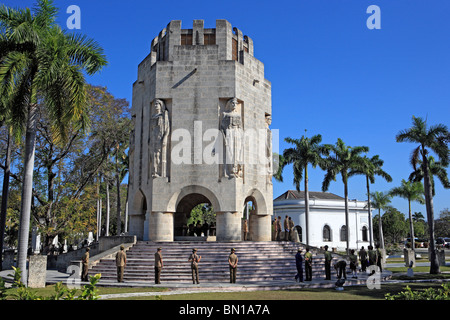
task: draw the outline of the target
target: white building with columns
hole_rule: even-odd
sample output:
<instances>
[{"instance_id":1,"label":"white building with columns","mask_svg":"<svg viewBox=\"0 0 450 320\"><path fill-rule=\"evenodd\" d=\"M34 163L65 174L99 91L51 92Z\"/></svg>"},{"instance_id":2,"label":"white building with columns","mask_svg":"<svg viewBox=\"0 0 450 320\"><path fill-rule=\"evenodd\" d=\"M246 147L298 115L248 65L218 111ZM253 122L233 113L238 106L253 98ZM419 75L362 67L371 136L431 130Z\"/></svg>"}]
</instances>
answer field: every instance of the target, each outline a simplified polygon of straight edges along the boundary
<instances>
[{"instance_id":1,"label":"white building with columns","mask_svg":"<svg viewBox=\"0 0 450 320\"><path fill-rule=\"evenodd\" d=\"M326 245L330 248L335 248L340 251L346 250L345 213L345 199L332 193L322 192L309 192L309 224L310 228L309 235L309 245L317 247L322 247ZM280 216L283 223L286 216L291 217L299 234L300 242L306 243L305 210L305 200L303 191L298 192L293 190L288 190L274 200L273 204L274 218ZM369 245L371 223L369 226L369 218L367 206L367 201L360 201L356 200L348 200L349 210L349 243L350 249L360 249L363 245L366 249Z\"/></svg>"}]
</instances>

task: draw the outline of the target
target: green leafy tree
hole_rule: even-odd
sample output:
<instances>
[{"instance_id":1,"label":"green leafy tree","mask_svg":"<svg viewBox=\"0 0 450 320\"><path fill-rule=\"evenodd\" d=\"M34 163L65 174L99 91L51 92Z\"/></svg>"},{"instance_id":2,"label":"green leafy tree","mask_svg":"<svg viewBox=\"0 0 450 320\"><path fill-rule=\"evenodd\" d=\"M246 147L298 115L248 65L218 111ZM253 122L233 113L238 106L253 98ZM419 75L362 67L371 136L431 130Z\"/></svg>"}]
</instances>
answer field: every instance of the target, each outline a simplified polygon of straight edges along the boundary
<instances>
[{"instance_id":1,"label":"green leafy tree","mask_svg":"<svg viewBox=\"0 0 450 320\"><path fill-rule=\"evenodd\" d=\"M25 128L25 145L21 212L18 257L18 267L25 271L30 225L30 214L32 202L33 175L35 151L36 131L36 125L38 121L38 102L42 101L46 108L54 131L56 140L63 141L67 139L66 133L69 123L76 123L79 129L84 129L87 125L84 113L86 97L83 70L89 75L94 74L106 65L106 60L100 47L92 40L77 34L66 34L56 23L57 10L51 0L38 0L33 14L29 8L23 9L15 9L2 5L0 9L0 28L2 32L0 39L0 96L8 97L12 122L16 127ZM23 274L24 280L27 275Z\"/></svg>"},{"instance_id":2,"label":"green leafy tree","mask_svg":"<svg viewBox=\"0 0 450 320\"><path fill-rule=\"evenodd\" d=\"M446 125L441 124L433 125L427 128L427 122L419 117L413 117L413 122L412 127L400 131L396 137L396 142L408 142L418 144L411 154L411 163L416 172L421 159L420 167L422 171L425 194L425 201L426 205L428 226L429 226L430 248L431 253L430 274L436 274L440 273L439 264L435 246L435 229L433 197L432 174L430 171L430 160L429 162L430 151L432 151L438 156L441 166L447 167L449 163L450 153L448 146L450 139L450 134Z\"/></svg>"},{"instance_id":3,"label":"green leafy tree","mask_svg":"<svg viewBox=\"0 0 450 320\"><path fill-rule=\"evenodd\" d=\"M389 206L383 215L383 220L382 222L384 235L387 243L393 244L401 242L403 238L404 238L408 231L408 226L404 214L400 212L395 208Z\"/></svg>"},{"instance_id":4,"label":"green leafy tree","mask_svg":"<svg viewBox=\"0 0 450 320\"><path fill-rule=\"evenodd\" d=\"M369 148L365 146L358 146L354 147L346 146L342 140L338 138L336 145L325 145L331 151L331 155L326 159L326 163L324 167L327 171L322 184L322 191L327 191L332 180L335 181L338 174L340 174L344 185L345 211L346 239L346 243L347 253L349 253L349 225L348 221L349 217L348 200L348 182L350 170L359 170L364 164L361 154L369 151Z\"/></svg>"}]
</instances>

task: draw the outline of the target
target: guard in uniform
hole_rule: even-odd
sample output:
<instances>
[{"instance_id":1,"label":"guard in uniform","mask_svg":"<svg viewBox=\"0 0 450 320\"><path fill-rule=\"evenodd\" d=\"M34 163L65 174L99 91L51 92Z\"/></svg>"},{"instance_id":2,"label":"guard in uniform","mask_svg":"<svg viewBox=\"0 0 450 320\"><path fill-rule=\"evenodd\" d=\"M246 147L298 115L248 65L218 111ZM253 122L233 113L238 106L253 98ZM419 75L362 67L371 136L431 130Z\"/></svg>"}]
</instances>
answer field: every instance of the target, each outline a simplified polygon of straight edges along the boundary
<instances>
[{"instance_id":1,"label":"guard in uniform","mask_svg":"<svg viewBox=\"0 0 450 320\"><path fill-rule=\"evenodd\" d=\"M194 285L197 281L197 284L199 284L198 265L201 259L201 256L197 255L197 249L193 248L192 253L189 258L188 261L191 262L192 280Z\"/></svg>"},{"instance_id":2,"label":"guard in uniform","mask_svg":"<svg viewBox=\"0 0 450 320\"><path fill-rule=\"evenodd\" d=\"M81 281L89 281L88 276L89 257L89 254L90 248L88 247L82 258L82 274Z\"/></svg>"},{"instance_id":3,"label":"guard in uniform","mask_svg":"<svg viewBox=\"0 0 450 320\"><path fill-rule=\"evenodd\" d=\"M285 237L285 239L283 240L288 241L289 239L290 230L289 227L289 222L287 214L284 221Z\"/></svg>"},{"instance_id":4,"label":"guard in uniform","mask_svg":"<svg viewBox=\"0 0 450 320\"><path fill-rule=\"evenodd\" d=\"M295 257L296 261L297 275L296 273L295 279L297 282L298 278L300 282L303 282L303 258L301 254L301 251L303 251L299 248L297 253Z\"/></svg>"},{"instance_id":5,"label":"guard in uniform","mask_svg":"<svg viewBox=\"0 0 450 320\"><path fill-rule=\"evenodd\" d=\"M341 279L343 276L345 280L346 278L347 280L346 276L345 267L346 269L346 261L342 259L335 263L334 267L338 274L337 275L338 279Z\"/></svg>"},{"instance_id":6,"label":"guard in uniform","mask_svg":"<svg viewBox=\"0 0 450 320\"><path fill-rule=\"evenodd\" d=\"M361 264L361 271L364 272L366 271L367 263L367 253L364 248L364 246L362 246L360 251L359 252L359 257Z\"/></svg>"},{"instance_id":7,"label":"guard in uniform","mask_svg":"<svg viewBox=\"0 0 450 320\"><path fill-rule=\"evenodd\" d=\"M312 255L309 251L309 248L306 248L305 259L305 269L306 281L311 281L312 279Z\"/></svg>"},{"instance_id":8,"label":"guard in uniform","mask_svg":"<svg viewBox=\"0 0 450 320\"><path fill-rule=\"evenodd\" d=\"M357 278L357 264L358 264L357 260L357 256L355 254L355 250L353 249L349 252L351 253L349 257L350 263L350 268L352 272L352 278Z\"/></svg>"},{"instance_id":9,"label":"guard in uniform","mask_svg":"<svg viewBox=\"0 0 450 320\"><path fill-rule=\"evenodd\" d=\"M237 266L238 262L238 258L236 254L235 253L235 249L233 248L231 249L231 253L229 256L228 260L230 272L230 283L236 283Z\"/></svg>"},{"instance_id":10,"label":"guard in uniform","mask_svg":"<svg viewBox=\"0 0 450 320\"><path fill-rule=\"evenodd\" d=\"M325 248L325 254L324 252L325 260L325 272L326 276L325 280L331 280L331 263L332 257L331 252L328 251L328 247L327 245L323 248Z\"/></svg>"},{"instance_id":11,"label":"guard in uniform","mask_svg":"<svg viewBox=\"0 0 450 320\"><path fill-rule=\"evenodd\" d=\"M382 272L382 255L381 250L378 244L376 247L376 264L379 268L379 272Z\"/></svg>"},{"instance_id":12,"label":"guard in uniform","mask_svg":"<svg viewBox=\"0 0 450 320\"><path fill-rule=\"evenodd\" d=\"M127 259L126 260L126 255L124 251L124 246L122 245L120 246L120 250L121 251L117 252L115 259L116 260L117 274L117 278L118 282L123 282L124 269L126 265Z\"/></svg>"},{"instance_id":13,"label":"guard in uniform","mask_svg":"<svg viewBox=\"0 0 450 320\"><path fill-rule=\"evenodd\" d=\"M279 215L278 218L276 222L276 240L278 241L282 240L280 239L281 233L281 227L282 229L281 222L281 218Z\"/></svg>"},{"instance_id":14,"label":"guard in uniform","mask_svg":"<svg viewBox=\"0 0 450 320\"><path fill-rule=\"evenodd\" d=\"M162 248L158 248L156 253L155 254L155 284L159 284L161 283L160 280L161 272L163 267Z\"/></svg>"},{"instance_id":15,"label":"guard in uniform","mask_svg":"<svg viewBox=\"0 0 450 320\"><path fill-rule=\"evenodd\" d=\"M244 233L244 241L247 241L248 229L248 223L247 219L244 219L243 231Z\"/></svg>"},{"instance_id":16,"label":"guard in uniform","mask_svg":"<svg viewBox=\"0 0 450 320\"><path fill-rule=\"evenodd\" d=\"M294 241L293 236L294 227L294 223L292 219L291 218L290 216L289 218L289 239L290 241Z\"/></svg>"}]
</instances>

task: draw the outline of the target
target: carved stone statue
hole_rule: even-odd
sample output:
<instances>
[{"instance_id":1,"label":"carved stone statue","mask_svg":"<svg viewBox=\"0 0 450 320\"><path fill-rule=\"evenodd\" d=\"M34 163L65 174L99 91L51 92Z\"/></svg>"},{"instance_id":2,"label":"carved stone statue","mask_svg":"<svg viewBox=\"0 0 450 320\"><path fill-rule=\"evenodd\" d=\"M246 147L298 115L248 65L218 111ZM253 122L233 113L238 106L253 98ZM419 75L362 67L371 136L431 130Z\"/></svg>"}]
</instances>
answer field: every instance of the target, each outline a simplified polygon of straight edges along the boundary
<instances>
[{"instance_id":1,"label":"carved stone statue","mask_svg":"<svg viewBox=\"0 0 450 320\"><path fill-rule=\"evenodd\" d=\"M243 156L242 145L243 147L242 139L243 135L242 130L242 126L241 115L238 113L237 108L238 102L236 98L232 98L227 102L220 126L221 131L224 137L224 142L225 148L223 170L223 176L229 178L238 178L242 177L242 170Z\"/></svg>"},{"instance_id":2,"label":"carved stone statue","mask_svg":"<svg viewBox=\"0 0 450 320\"><path fill-rule=\"evenodd\" d=\"M153 104L153 113L151 117L151 135L150 139L151 143L150 151L152 164L152 177L166 177L167 165L167 154L168 138L170 131L169 115L167 109L163 100L156 99Z\"/></svg>"}]
</instances>

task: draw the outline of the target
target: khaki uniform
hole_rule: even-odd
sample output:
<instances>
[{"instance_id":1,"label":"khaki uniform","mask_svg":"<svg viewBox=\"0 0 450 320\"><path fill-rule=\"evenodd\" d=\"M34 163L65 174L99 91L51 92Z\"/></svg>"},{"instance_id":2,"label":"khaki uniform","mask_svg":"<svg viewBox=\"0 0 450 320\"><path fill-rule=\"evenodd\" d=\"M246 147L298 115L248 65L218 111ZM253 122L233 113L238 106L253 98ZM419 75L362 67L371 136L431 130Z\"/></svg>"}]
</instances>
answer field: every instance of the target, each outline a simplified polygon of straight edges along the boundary
<instances>
[{"instance_id":1,"label":"khaki uniform","mask_svg":"<svg viewBox=\"0 0 450 320\"><path fill-rule=\"evenodd\" d=\"M247 239L248 229L248 223L246 219L244 222L243 228L244 236L244 241L248 240Z\"/></svg>"},{"instance_id":2,"label":"khaki uniform","mask_svg":"<svg viewBox=\"0 0 450 320\"><path fill-rule=\"evenodd\" d=\"M229 261L230 277L230 283L236 283L236 278L237 268L238 258L234 252L232 252L229 256L228 263Z\"/></svg>"},{"instance_id":3,"label":"khaki uniform","mask_svg":"<svg viewBox=\"0 0 450 320\"><path fill-rule=\"evenodd\" d=\"M291 241L295 240L293 238L293 234L294 224L293 220L289 220L289 240Z\"/></svg>"},{"instance_id":4,"label":"khaki uniform","mask_svg":"<svg viewBox=\"0 0 450 320\"><path fill-rule=\"evenodd\" d=\"M277 219L276 224L276 240L279 241L280 241L281 230L282 226L281 228L281 223L280 219Z\"/></svg>"},{"instance_id":5,"label":"khaki uniform","mask_svg":"<svg viewBox=\"0 0 450 320\"><path fill-rule=\"evenodd\" d=\"M86 251L82 258L82 275L81 280L84 281L89 281L88 278L88 273L89 257L89 253L90 252Z\"/></svg>"},{"instance_id":6,"label":"khaki uniform","mask_svg":"<svg viewBox=\"0 0 450 320\"><path fill-rule=\"evenodd\" d=\"M191 262L192 280L194 284L195 284L196 281L198 285L199 283L198 264L201 258L201 257L196 254L197 253L192 253L189 258L189 262L190 260Z\"/></svg>"},{"instance_id":7,"label":"khaki uniform","mask_svg":"<svg viewBox=\"0 0 450 320\"><path fill-rule=\"evenodd\" d=\"M284 221L285 241L288 241L288 239L290 232L289 225L289 221L287 217L286 217Z\"/></svg>"},{"instance_id":8,"label":"khaki uniform","mask_svg":"<svg viewBox=\"0 0 450 320\"><path fill-rule=\"evenodd\" d=\"M306 281L311 281L312 279L312 253L310 252L306 252L304 258L305 256L305 271Z\"/></svg>"},{"instance_id":9,"label":"khaki uniform","mask_svg":"<svg viewBox=\"0 0 450 320\"><path fill-rule=\"evenodd\" d=\"M155 253L155 284L160 284L160 278L163 265L162 255L160 251L159 251Z\"/></svg>"},{"instance_id":10,"label":"khaki uniform","mask_svg":"<svg viewBox=\"0 0 450 320\"><path fill-rule=\"evenodd\" d=\"M116 257L117 276L118 283L119 282L123 282L124 269L126 265L126 255L124 251L122 250L117 253L115 259Z\"/></svg>"}]
</instances>

